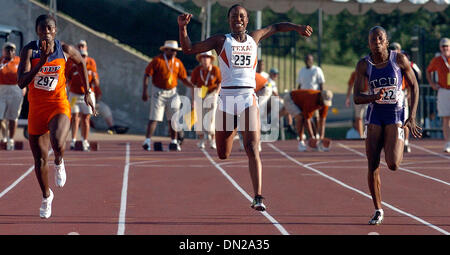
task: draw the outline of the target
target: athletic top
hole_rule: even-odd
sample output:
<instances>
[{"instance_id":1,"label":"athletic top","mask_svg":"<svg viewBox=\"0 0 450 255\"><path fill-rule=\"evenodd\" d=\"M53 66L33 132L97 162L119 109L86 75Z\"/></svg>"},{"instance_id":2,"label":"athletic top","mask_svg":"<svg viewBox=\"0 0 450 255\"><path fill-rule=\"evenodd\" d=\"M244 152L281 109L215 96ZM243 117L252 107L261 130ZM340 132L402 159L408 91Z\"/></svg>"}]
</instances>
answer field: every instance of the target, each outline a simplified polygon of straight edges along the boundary
<instances>
[{"instance_id":1,"label":"athletic top","mask_svg":"<svg viewBox=\"0 0 450 255\"><path fill-rule=\"evenodd\" d=\"M321 90L303 89L298 89L290 92L291 97L293 102L300 108L302 116L306 119L310 119L313 117L313 113L318 109L321 118L325 118L327 116L329 107L324 105L320 105L319 102L321 94Z\"/></svg>"},{"instance_id":2,"label":"athletic top","mask_svg":"<svg viewBox=\"0 0 450 255\"><path fill-rule=\"evenodd\" d=\"M255 77L257 62L257 50L258 46L250 35L246 35L247 38L245 42L238 42L230 34L226 34L226 39L218 59L219 59L219 65L222 76L222 88L234 86L241 87L247 87L256 88Z\"/></svg>"},{"instance_id":3,"label":"athletic top","mask_svg":"<svg viewBox=\"0 0 450 255\"><path fill-rule=\"evenodd\" d=\"M65 71L66 58L63 51L60 41L54 39L56 50L49 57L46 63L41 68L29 85L28 100L30 104L37 103L47 104L48 103L57 102L67 100L67 96L65 88L66 84ZM40 60L40 55L41 53L39 45L39 40L28 43L26 47L30 47L32 49L31 64L31 68L37 65Z\"/></svg>"},{"instance_id":4,"label":"athletic top","mask_svg":"<svg viewBox=\"0 0 450 255\"><path fill-rule=\"evenodd\" d=\"M375 108L386 109L398 109L403 107L403 99L404 95L402 89L402 83L403 79L401 71L396 62L397 52L393 51L389 51L389 59L387 65L383 68L378 69L372 64L373 62L368 54L365 58L367 65L367 69L366 76L368 77L369 89L370 94L377 94L381 88L385 88L385 93L382 99L376 101L372 103Z\"/></svg>"},{"instance_id":5,"label":"athletic top","mask_svg":"<svg viewBox=\"0 0 450 255\"><path fill-rule=\"evenodd\" d=\"M3 57L0 58L0 85L17 85L17 71L20 60L20 57L16 56L14 58L8 61Z\"/></svg>"},{"instance_id":6,"label":"athletic top","mask_svg":"<svg viewBox=\"0 0 450 255\"><path fill-rule=\"evenodd\" d=\"M265 87L268 82L268 80L259 73L255 73L255 82L256 86L254 90L257 92L261 90Z\"/></svg>"},{"instance_id":7,"label":"athletic top","mask_svg":"<svg viewBox=\"0 0 450 255\"><path fill-rule=\"evenodd\" d=\"M440 55L433 58L427 68L427 72L433 72L437 71L438 78L437 82L440 87L446 89L450 89L450 58L447 58L441 55Z\"/></svg>"}]
</instances>

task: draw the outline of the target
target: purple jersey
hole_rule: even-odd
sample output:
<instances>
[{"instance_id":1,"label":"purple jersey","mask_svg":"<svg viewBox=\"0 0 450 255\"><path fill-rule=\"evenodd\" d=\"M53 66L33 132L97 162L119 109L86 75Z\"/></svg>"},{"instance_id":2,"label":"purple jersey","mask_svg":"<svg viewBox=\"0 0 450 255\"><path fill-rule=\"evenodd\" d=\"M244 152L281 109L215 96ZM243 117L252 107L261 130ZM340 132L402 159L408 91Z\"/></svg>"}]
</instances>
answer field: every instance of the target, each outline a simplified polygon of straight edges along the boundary
<instances>
[{"instance_id":1,"label":"purple jersey","mask_svg":"<svg viewBox=\"0 0 450 255\"><path fill-rule=\"evenodd\" d=\"M368 81L370 94L377 94L381 88L385 88L385 93L382 99L372 103L375 108L390 109L396 109L403 108L403 99L404 95L402 89L402 75L401 70L398 66L396 62L397 52L393 51L390 51L389 60L387 65L383 68L378 69L372 64L373 62L368 54L365 59L367 63L367 70L366 74L368 78Z\"/></svg>"},{"instance_id":2,"label":"purple jersey","mask_svg":"<svg viewBox=\"0 0 450 255\"><path fill-rule=\"evenodd\" d=\"M366 124L375 124L379 125L396 124L403 124L404 118L404 95L402 89L402 73L396 62L397 52L390 51L388 63L384 68L377 68L372 64L373 62L368 54L365 59L367 63L367 70L366 74L368 78L369 90L370 94L377 94L381 88L385 88L385 92L382 99L376 101L369 104L369 105L366 117Z\"/></svg>"}]
</instances>

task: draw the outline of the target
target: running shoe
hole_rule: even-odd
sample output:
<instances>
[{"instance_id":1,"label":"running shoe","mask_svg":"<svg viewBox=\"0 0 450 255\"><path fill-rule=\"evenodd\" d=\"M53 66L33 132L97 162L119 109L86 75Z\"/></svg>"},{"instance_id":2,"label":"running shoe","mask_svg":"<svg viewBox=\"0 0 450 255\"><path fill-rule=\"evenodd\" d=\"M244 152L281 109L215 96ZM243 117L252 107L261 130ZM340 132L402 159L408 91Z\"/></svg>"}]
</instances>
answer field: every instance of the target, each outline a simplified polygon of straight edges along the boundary
<instances>
[{"instance_id":1,"label":"running shoe","mask_svg":"<svg viewBox=\"0 0 450 255\"><path fill-rule=\"evenodd\" d=\"M57 187L63 187L66 181L66 173L65 168L64 161L62 158L61 164L57 165L56 164L54 165L55 173L55 183Z\"/></svg>"},{"instance_id":2,"label":"running shoe","mask_svg":"<svg viewBox=\"0 0 450 255\"><path fill-rule=\"evenodd\" d=\"M8 139L10 140L7 140L6 146L6 150L10 151L14 150L15 146L14 141L13 139Z\"/></svg>"},{"instance_id":3,"label":"running shoe","mask_svg":"<svg viewBox=\"0 0 450 255\"><path fill-rule=\"evenodd\" d=\"M75 148L76 140L72 140L70 143L70 150L75 150Z\"/></svg>"},{"instance_id":4,"label":"running shoe","mask_svg":"<svg viewBox=\"0 0 450 255\"><path fill-rule=\"evenodd\" d=\"M251 209L252 208L258 211L264 211L266 210L266 206L264 205L262 201L265 198L260 195L256 195L251 205Z\"/></svg>"},{"instance_id":5,"label":"running shoe","mask_svg":"<svg viewBox=\"0 0 450 255\"><path fill-rule=\"evenodd\" d=\"M198 148L203 149L205 148L205 140L203 139L197 143Z\"/></svg>"},{"instance_id":6,"label":"running shoe","mask_svg":"<svg viewBox=\"0 0 450 255\"><path fill-rule=\"evenodd\" d=\"M306 144L305 144L304 140L301 140L298 145L298 151L303 152L307 150Z\"/></svg>"},{"instance_id":7,"label":"running shoe","mask_svg":"<svg viewBox=\"0 0 450 255\"><path fill-rule=\"evenodd\" d=\"M210 142L210 146L212 149L216 149L217 148L216 145L215 139L211 139Z\"/></svg>"},{"instance_id":8,"label":"running shoe","mask_svg":"<svg viewBox=\"0 0 450 255\"><path fill-rule=\"evenodd\" d=\"M83 140L82 143L83 151L90 151L90 145L88 141L87 140Z\"/></svg>"},{"instance_id":9,"label":"running shoe","mask_svg":"<svg viewBox=\"0 0 450 255\"><path fill-rule=\"evenodd\" d=\"M450 142L447 142L444 148L444 152L449 153L450 153Z\"/></svg>"},{"instance_id":10,"label":"running shoe","mask_svg":"<svg viewBox=\"0 0 450 255\"><path fill-rule=\"evenodd\" d=\"M149 151L151 151L151 144L150 140L145 140L142 146L144 150Z\"/></svg>"},{"instance_id":11,"label":"running shoe","mask_svg":"<svg viewBox=\"0 0 450 255\"><path fill-rule=\"evenodd\" d=\"M49 197L45 198L42 199L42 201L40 209L40 217L43 218L47 219L51 216L51 212L52 208L51 209L52 203L52 201L54 197L52 190L50 188L50 193Z\"/></svg>"},{"instance_id":12,"label":"running shoe","mask_svg":"<svg viewBox=\"0 0 450 255\"><path fill-rule=\"evenodd\" d=\"M374 215L369 222L370 225L380 225L382 222L384 218L384 213L382 209L378 209L380 210L376 210Z\"/></svg>"}]
</instances>

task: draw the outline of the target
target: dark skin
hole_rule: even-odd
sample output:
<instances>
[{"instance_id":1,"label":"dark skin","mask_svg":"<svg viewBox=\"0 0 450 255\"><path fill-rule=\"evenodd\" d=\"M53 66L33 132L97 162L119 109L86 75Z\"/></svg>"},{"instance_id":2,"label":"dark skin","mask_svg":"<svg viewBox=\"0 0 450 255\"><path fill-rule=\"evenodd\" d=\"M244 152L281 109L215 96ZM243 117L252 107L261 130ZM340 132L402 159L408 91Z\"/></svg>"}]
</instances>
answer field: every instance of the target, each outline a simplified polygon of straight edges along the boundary
<instances>
[{"instance_id":1,"label":"dark skin","mask_svg":"<svg viewBox=\"0 0 450 255\"><path fill-rule=\"evenodd\" d=\"M375 209L381 209L381 187L379 166L380 162L381 150L384 149L385 153L385 158L388 168L394 171L398 169L403 157L403 152L404 140L399 138L399 128L408 129L414 138L421 138L421 129L416 123L416 114L418 102L418 84L408 59L404 54L398 53L396 60L404 78L411 85L408 89L411 96L410 116L405 122L403 126L400 124L391 124L384 126L369 124L367 128L366 149L366 153L368 160L368 183ZM369 46L371 53L370 57L378 70L388 65L389 55L388 47L389 43L386 34L383 30L375 29L369 35ZM357 74L354 87L354 102L357 104L371 103L377 100L381 100L385 92L382 88L378 94L370 95L363 94L365 74L367 69L367 62L362 58L358 63L356 69Z\"/></svg>"},{"instance_id":2,"label":"dark skin","mask_svg":"<svg viewBox=\"0 0 450 255\"><path fill-rule=\"evenodd\" d=\"M262 191L262 166L258 147L260 139L259 120L259 110L255 104L254 106L245 109L245 129L242 133L245 151L249 159L249 168L255 195L261 195ZM226 38L224 34L215 35L203 41L192 43L187 32L187 26L192 18L192 14L182 14L178 16L179 34L179 39L184 54L195 54L215 49L218 56L221 52ZM309 26L301 25L285 22L271 25L266 27L249 33L256 44L265 39L278 32L296 31L301 35L308 37L312 35L313 29ZM242 6L237 6L231 10L228 17L228 21L232 36L239 42L245 42L247 39L246 29L249 20L247 11ZM217 152L220 159L226 159L230 156L234 137L238 131L235 125L234 130L230 131L225 129L221 131L216 130L216 136ZM216 117L222 116L224 120L232 120L236 117L219 110ZM257 123L250 123L249 119L255 119ZM222 124L227 127L226 121ZM250 125L252 125L252 129L249 129Z\"/></svg>"},{"instance_id":3,"label":"dark skin","mask_svg":"<svg viewBox=\"0 0 450 255\"><path fill-rule=\"evenodd\" d=\"M64 155L64 147L67 136L69 132L70 124L69 118L63 114L58 114L51 119L48 124L49 132L37 135L29 135L29 141L35 163L35 171L44 199L50 195L48 183L48 145L51 144L55 157L54 163L60 165ZM27 87L48 59L55 52L55 37L58 30L54 21L47 19L39 23L36 29L36 32L40 40L40 48L41 52L40 61L32 68L31 63L32 49L29 47L24 47L21 52L20 59L20 63L18 69L18 84L21 89ZM75 64L77 64L85 82L85 89L86 93L85 100L87 104L92 108L95 115L95 108L88 95L88 79L86 65L78 50L67 44L61 43L62 48L66 57L72 59Z\"/></svg>"}]
</instances>

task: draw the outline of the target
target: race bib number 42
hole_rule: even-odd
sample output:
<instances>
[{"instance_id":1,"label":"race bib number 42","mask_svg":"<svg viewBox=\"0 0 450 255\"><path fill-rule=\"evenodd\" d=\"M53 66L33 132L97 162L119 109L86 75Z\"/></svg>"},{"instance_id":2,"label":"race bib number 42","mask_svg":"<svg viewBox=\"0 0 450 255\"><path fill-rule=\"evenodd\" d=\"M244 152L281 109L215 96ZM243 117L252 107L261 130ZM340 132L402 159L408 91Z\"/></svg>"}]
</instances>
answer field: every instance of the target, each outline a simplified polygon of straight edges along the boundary
<instances>
[{"instance_id":1,"label":"race bib number 42","mask_svg":"<svg viewBox=\"0 0 450 255\"><path fill-rule=\"evenodd\" d=\"M34 86L35 88L44 90L49 91L54 91L58 83L58 75L36 75L34 81Z\"/></svg>"},{"instance_id":2,"label":"race bib number 42","mask_svg":"<svg viewBox=\"0 0 450 255\"><path fill-rule=\"evenodd\" d=\"M382 87L374 88L374 93L377 94L379 93L380 89L384 88L385 89L383 97L379 100L376 101L376 103L383 104L396 104L397 102L397 90L396 86L389 86L385 87Z\"/></svg>"}]
</instances>

